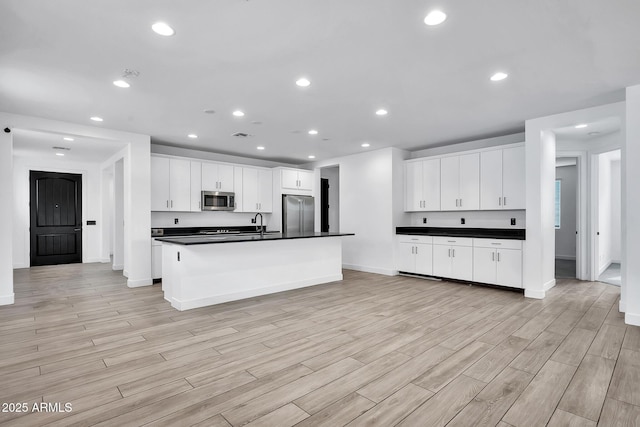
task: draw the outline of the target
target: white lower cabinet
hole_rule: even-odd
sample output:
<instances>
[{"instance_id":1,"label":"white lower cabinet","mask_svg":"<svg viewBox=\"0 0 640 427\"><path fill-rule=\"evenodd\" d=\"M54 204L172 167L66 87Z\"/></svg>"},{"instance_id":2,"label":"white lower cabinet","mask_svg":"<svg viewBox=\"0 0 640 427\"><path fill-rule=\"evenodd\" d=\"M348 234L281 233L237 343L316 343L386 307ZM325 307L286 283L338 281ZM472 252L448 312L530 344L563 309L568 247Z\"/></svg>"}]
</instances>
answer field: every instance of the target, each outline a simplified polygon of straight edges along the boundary
<instances>
[{"instance_id":1,"label":"white lower cabinet","mask_svg":"<svg viewBox=\"0 0 640 427\"><path fill-rule=\"evenodd\" d=\"M473 276L473 253L472 249L473 242L473 238L459 238L438 236L433 238L433 276L443 277L461 280L467 280L471 281Z\"/></svg>"},{"instance_id":2,"label":"white lower cabinet","mask_svg":"<svg viewBox=\"0 0 640 427\"><path fill-rule=\"evenodd\" d=\"M522 288L522 242L515 240L491 239L474 239L473 258L473 280L477 282L518 288Z\"/></svg>"},{"instance_id":3,"label":"white lower cabinet","mask_svg":"<svg viewBox=\"0 0 640 427\"><path fill-rule=\"evenodd\" d=\"M399 236L399 247L398 270L403 272L427 275L433 275L432 242L431 236L406 236Z\"/></svg>"}]
</instances>

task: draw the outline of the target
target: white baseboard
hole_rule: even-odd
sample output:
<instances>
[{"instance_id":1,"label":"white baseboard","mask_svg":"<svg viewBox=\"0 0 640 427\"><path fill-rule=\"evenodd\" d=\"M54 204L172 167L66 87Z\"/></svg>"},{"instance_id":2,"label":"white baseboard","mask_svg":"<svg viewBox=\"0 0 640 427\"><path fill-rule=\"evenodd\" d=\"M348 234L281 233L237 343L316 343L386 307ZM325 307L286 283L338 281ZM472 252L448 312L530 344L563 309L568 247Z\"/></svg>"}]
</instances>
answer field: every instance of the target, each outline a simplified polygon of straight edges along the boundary
<instances>
[{"instance_id":1,"label":"white baseboard","mask_svg":"<svg viewBox=\"0 0 640 427\"><path fill-rule=\"evenodd\" d=\"M15 295L16 294L12 293L9 295L4 295L0 296L0 305L9 305L14 304L15 300Z\"/></svg>"},{"instance_id":2,"label":"white baseboard","mask_svg":"<svg viewBox=\"0 0 640 427\"><path fill-rule=\"evenodd\" d=\"M244 299L306 287L343 280L343 274L337 274L305 280L278 284L273 286L247 290L245 291L220 295L215 295L203 298L182 301L172 297L171 302L172 307L181 311L233 301Z\"/></svg>"},{"instance_id":3,"label":"white baseboard","mask_svg":"<svg viewBox=\"0 0 640 427\"><path fill-rule=\"evenodd\" d=\"M117 271L122 271L124 268L124 266L120 264L115 264L112 266L112 270Z\"/></svg>"},{"instance_id":4,"label":"white baseboard","mask_svg":"<svg viewBox=\"0 0 640 427\"><path fill-rule=\"evenodd\" d=\"M13 269L17 269L30 268L30 264L20 263L15 263L17 264L13 264Z\"/></svg>"},{"instance_id":5,"label":"white baseboard","mask_svg":"<svg viewBox=\"0 0 640 427\"><path fill-rule=\"evenodd\" d=\"M342 268L350 270L379 274L389 276L393 276L398 275L398 271L391 269L384 269L373 267L349 264L342 264Z\"/></svg>"},{"instance_id":6,"label":"white baseboard","mask_svg":"<svg viewBox=\"0 0 640 427\"><path fill-rule=\"evenodd\" d=\"M625 323L629 325L640 326L640 314L625 313Z\"/></svg>"},{"instance_id":7,"label":"white baseboard","mask_svg":"<svg viewBox=\"0 0 640 427\"><path fill-rule=\"evenodd\" d=\"M104 262L102 258L88 258L84 260L83 259L83 263L100 263Z\"/></svg>"},{"instance_id":8,"label":"white baseboard","mask_svg":"<svg viewBox=\"0 0 640 427\"><path fill-rule=\"evenodd\" d=\"M123 276L128 278L129 276L129 275L128 271L124 269L124 268L123 266L122 272Z\"/></svg>"},{"instance_id":9,"label":"white baseboard","mask_svg":"<svg viewBox=\"0 0 640 427\"><path fill-rule=\"evenodd\" d=\"M556 285L556 279L552 279L544 284L542 290L536 289L525 289L525 297L535 299L544 299L546 295L546 292L552 288Z\"/></svg>"},{"instance_id":10,"label":"white baseboard","mask_svg":"<svg viewBox=\"0 0 640 427\"><path fill-rule=\"evenodd\" d=\"M111 258L101 258L99 262L104 263L109 263L111 262Z\"/></svg>"},{"instance_id":11,"label":"white baseboard","mask_svg":"<svg viewBox=\"0 0 640 427\"><path fill-rule=\"evenodd\" d=\"M134 280L128 279L127 281L127 285L129 288L133 288L147 286L153 285L153 281L150 277L149 279L144 279Z\"/></svg>"},{"instance_id":12,"label":"white baseboard","mask_svg":"<svg viewBox=\"0 0 640 427\"><path fill-rule=\"evenodd\" d=\"M603 273L608 269L612 262L613 261L609 261L605 263L604 266L599 269L599 271L598 276L602 274Z\"/></svg>"},{"instance_id":13,"label":"white baseboard","mask_svg":"<svg viewBox=\"0 0 640 427\"><path fill-rule=\"evenodd\" d=\"M576 256L569 256L561 255L557 255L556 254L555 259L563 260L567 260L574 261L576 260Z\"/></svg>"}]
</instances>

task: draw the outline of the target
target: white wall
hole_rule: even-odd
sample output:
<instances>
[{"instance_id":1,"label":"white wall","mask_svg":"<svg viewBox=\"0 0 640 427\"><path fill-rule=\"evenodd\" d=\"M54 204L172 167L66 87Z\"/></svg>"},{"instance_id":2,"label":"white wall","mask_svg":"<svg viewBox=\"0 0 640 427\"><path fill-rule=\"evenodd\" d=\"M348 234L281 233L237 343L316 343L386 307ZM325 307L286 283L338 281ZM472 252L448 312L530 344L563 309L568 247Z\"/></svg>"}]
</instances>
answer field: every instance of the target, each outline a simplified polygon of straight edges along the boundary
<instances>
[{"instance_id":1,"label":"white wall","mask_svg":"<svg viewBox=\"0 0 640 427\"><path fill-rule=\"evenodd\" d=\"M611 163L611 243L611 260L616 263L620 263L621 257L621 239L622 235L621 222L621 160L613 160Z\"/></svg>"},{"instance_id":2,"label":"white wall","mask_svg":"<svg viewBox=\"0 0 640 427\"><path fill-rule=\"evenodd\" d=\"M622 297L620 307L625 313L625 323L640 326L640 223L637 219L640 211L640 193L637 186L640 181L640 122L640 85L627 88L626 93L626 122L625 126L626 136L622 150L622 237Z\"/></svg>"},{"instance_id":3,"label":"white wall","mask_svg":"<svg viewBox=\"0 0 640 427\"><path fill-rule=\"evenodd\" d=\"M6 133L0 130L0 199L5 202L0 204L0 234L4 236L12 235L13 231L13 205L11 202L13 199L13 188L12 184L13 176L13 144L12 133ZM13 276L12 245L6 244L0 245L0 305L14 304ZM11 124L4 121L4 118L0 117L0 128L3 129Z\"/></svg>"},{"instance_id":4,"label":"white wall","mask_svg":"<svg viewBox=\"0 0 640 427\"><path fill-rule=\"evenodd\" d=\"M398 274L395 268L395 227L409 222L409 216L403 212L402 170L403 160L409 155L405 151L394 148L387 148L310 164L303 166L309 168L318 168L337 165L340 169L340 232L355 232L355 236L343 238L343 264L345 268L388 275ZM317 190L314 196L318 197Z\"/></svg>"},{"instance_id":5,"label":"white wall","mask_svg":"<svg viewBox=\"0 0 640 427\"><path fill-rule=\"evenodd\" d=\"M328 202L329 206L329 215L328 219L329 225L329 231L334 232L338 232L340 229L340 206L339 193L340 189L339 180L339 167L321 168L321 178L325 178L328 179L329 187L329 198Z\"/></svg>"},{"instance_id":6,"label":"white wall","mask_svg":"<svg viewBox=\"0 0 640 427\"><path fill-rule=\"evenodd\" d=\"M113 165L114 175L112 201L113 199L112 212L112 216L113 220L111 232L111 238L113 242L113 253L112 268L115 270L123 270L125 261L124 220L125 222L124 199L124 163L123 159L119 159Z\"/></svg>"},{"instance_id":7,"label":"white wall","mask_svg":"<svg viewBox=\"0 0 640 427\"><path fill-rule=\"evenodd\" d=\"M555 230L555 259L576 260L576 234L577 226L576 222L577 216L577 183L578 175L577 166L573 165L556 167L556 179L561 180L561 220L560 229Z\"/></svg>"},{"instance_id":8,"label":"white wall","mask_svg":"<svg viewBox=\"0 0 640 427\"><path fill-rule=\"evenodd\" d=\"M526 228L526 214L524 210L516 210L512 211L470 211L448 212L415 212L410 214L410 225L414 226L437 227L476 228L505 228L522 229ZM516 218L516 226L511 226L511 218ZM461 224L461 218L465 218L465 224ZM423 221L426 217L427 223Z\"/></svg>"},{"instance_id":9,"label":"white wall","mask_svg":"<svg viewBox=\"0 0 640 427\"><path fill-rule=\"evenodd\" d=\"M255 213L251 213L219 212L211 211L209 212L152 212L151 217L151 227L156 228L191 227L239 226L252 226L251 219L255 218ZM269 224L272 214L263 214L264 224L270 231ZM176 225L174 220L178 218L178 224Z\"/></svg>"},{"instance_id":10,"label":"white wall","mask_svg":"<svg viewBox=\"0 0 640 427\"><path fill-rule=\"evenodd\" d=\"M608 155L602 153L598 158L598 233L598 271L600 275L611 263L611 238L612 234L611 207L611 191L612 187L611 178L611 162Z\"/></svg>"},{"instance_id":11,"label":"white wall","mask_svg":"<svg viewBox=\"0 0 640 427\"><path fill-rule=\"evenodd\" d=\"M102 245L102 194L100 164L61 161L52 156L51 158L14 157L13 182L14 193L13 262L13 268L26 268L30 266L30 234L29 230L30 222L30 202L29 171L34 170L78 174L82 174L82 258L83 262L100 262ZM86 225L86 220L96 220L98 225L92 226Z\"/></svg>"}]
</instances>

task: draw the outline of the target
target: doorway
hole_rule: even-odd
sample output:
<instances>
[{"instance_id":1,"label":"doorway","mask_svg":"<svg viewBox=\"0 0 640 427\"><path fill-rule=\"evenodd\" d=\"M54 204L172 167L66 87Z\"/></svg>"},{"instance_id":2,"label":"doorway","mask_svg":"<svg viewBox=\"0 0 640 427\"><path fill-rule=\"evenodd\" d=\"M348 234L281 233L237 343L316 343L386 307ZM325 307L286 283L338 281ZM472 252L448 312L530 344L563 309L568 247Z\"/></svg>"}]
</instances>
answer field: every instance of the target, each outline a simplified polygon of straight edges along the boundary
<instances>
[{"instance_id":1,"label":"doorway","mask_svg":"<svg viewBox=\"0 0 640 427\"><path fill-rule=\"evenodd\" d=\"M598 281L621 286L621 188L621 150L614 150L596 155L597 161L596 207L597 225L595 252L596 277Z\"/></svg>"},{"instance_id":2,"label":"doorway","mask_svg":"<svg viewBox=\"0 0 640 427\"><path fill-rule=\"evenodd\" d=\"M60 173L41 171L30 171L30 266L76 263L82 263L82 175L78 174Z\"/></svg>"},{"instance_id":3,"label":"doorway","mask_svg":"<svg viewBox=\"0 0 640 427\"><path fill-rule=\"evenodd\" d=\"M554 201L555 253L555 278L560 279L574 279L579 277L577 263L578 255L577 246L578 224L579 177L578 170L578 159L574 157L562 157L556 159L556 172Z\"/></svg>"},{"instance_id":4,"label":"doorway","mask_svg":"<svg viewBox=\"0 0 640 427\"><path fill-rule=\"evenodd\" d=\"M321 168L320 193L320 210L321 232L338 232L340 228L339 207L339 166L333 166L329 167Z\"/></svg>"}]
</instances>

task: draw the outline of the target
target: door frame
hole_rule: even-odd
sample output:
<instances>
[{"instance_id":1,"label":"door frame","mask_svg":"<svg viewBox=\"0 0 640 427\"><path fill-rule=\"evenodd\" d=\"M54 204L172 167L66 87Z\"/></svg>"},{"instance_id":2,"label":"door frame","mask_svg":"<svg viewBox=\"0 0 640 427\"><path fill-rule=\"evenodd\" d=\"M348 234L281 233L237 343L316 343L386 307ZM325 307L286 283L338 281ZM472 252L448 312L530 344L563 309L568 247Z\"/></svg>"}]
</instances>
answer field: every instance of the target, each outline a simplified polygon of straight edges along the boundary
<instances>
[{"instance_id":1,"label":"door frame","mask_svg":"<svg viewBox=\"0 0 640 427\"><path fill-rule=\"evenodd\" d=\"M568 151L556 150L556 158L562 158L567 157L576 159L576 165L578 178L577 183L578 188L577 193L576 207L577 211L576 220L576 278L579 280L592 280L592 268L593 260L589 257L591 243L589 238L591 226L589 219L589 195L587 151Z\"/></svg>"}]
</instances>

